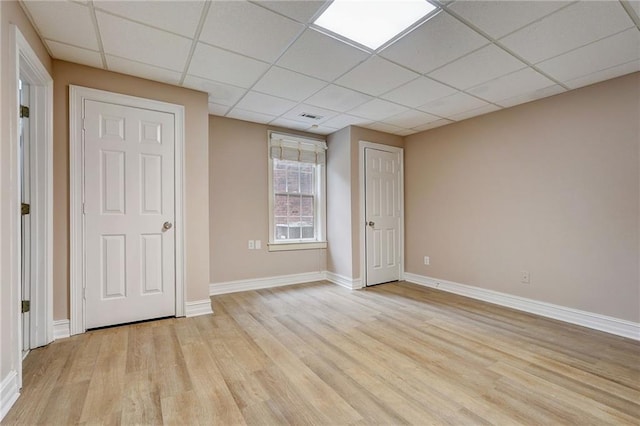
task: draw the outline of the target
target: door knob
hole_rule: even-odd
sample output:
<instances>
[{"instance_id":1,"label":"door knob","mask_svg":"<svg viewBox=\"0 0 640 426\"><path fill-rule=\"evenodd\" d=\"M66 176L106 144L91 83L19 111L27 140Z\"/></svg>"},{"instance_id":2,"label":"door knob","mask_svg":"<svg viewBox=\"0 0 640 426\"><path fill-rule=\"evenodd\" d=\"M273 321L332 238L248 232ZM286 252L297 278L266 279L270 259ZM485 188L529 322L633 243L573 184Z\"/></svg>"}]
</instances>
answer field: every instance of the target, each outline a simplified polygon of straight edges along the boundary
<instances>
[{"instance_id":1,"label":"door knob","mask_svg":"<svg viewBox=\"0 0 640 426\"><path fill-rule=\"evenodd\" d=\"M373 221L369 221L368 224L368 226L373 227L374 227L375 223Z\"/></svg>"},{"instance_id":2,"label":"door knob","mask_svg":"<svg viewBox=\"0 0 640 426\"><path fill-rule=\"evenodd\" d=\"M171 229L173 225L172 224L171 222L165 222L163 225L163 230L166 230L164 231Z\"/></svg>"}]
</instances>

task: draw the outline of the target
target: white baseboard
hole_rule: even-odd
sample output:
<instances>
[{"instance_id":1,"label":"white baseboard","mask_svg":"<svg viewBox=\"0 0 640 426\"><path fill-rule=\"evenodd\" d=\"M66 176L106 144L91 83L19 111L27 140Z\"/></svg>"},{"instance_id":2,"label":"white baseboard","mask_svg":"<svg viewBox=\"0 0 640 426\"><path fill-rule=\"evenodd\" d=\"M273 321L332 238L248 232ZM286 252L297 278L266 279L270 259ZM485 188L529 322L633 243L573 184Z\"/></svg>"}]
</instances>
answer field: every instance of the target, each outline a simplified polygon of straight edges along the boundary
<instances>
[{"instance_id":1,"label":"white baseboard","mask_svg":"<svg viewBox=\"0 0 640 426\"><path fill-rule=\"evenodd\" d=\"M544 302L462 284L405 272L404 276L406 281L420 285L441 290L515 309L570 323L640 341L640 324L625 320Z\"/></svg>"},{"instance_id":2,"label":"white baseboard","mask_svg":"<svg viewBox=\"0 0 640 426\"><path fill-rule=\"evenodd\" d=\"M353 290L362 288L362 280L359 278L354 279L338 274L326 270L326 280L345 288Z\"/></svg>"},{"instance_id":3,"label":"white baseboard","mask_svg":"<svg viewBox=\"0 0 640 426\"><path fill-rule=\"evenodd\" d=\"M326 279L326 274L323 270L322 272L315 272L269 277L215 283L211 283L209 287L209 293L211 296L238 292L270 288L319 281Z\"/></svg>"},{"instance_id":4,"label":"white baseboard","mask_svg":"<svg viewBox=\"0 0 640 426\"><path fill-rule=\"evenodd\" d=\"M70 322L67 318L62 320L55 320L53 323L53 334L54 340L70 337Z\"/></svg>"},{"instance_id":5,"label":"white baseboard","mask_svg":"<svg viewBox=\"0 0 640 426\"><path fill-rule=\"evenodd\" d=\"M12 370L4 377L0 383L0 421L4 418L19 396L18 377L17 372Z\"/></svg>"},{"instance_id":6,"label":"white baseboard","mask_svg":"<svg viewBox=\"0 0 640 426\"><path fill-rule=\"evenodd\" d=\"M203 315L213 314L212 306L211 301L208 297L207 299L200 300L198 301L186 302L186 306L185 315L187 317L193 317Z\"/></svg>"}]
</instances>

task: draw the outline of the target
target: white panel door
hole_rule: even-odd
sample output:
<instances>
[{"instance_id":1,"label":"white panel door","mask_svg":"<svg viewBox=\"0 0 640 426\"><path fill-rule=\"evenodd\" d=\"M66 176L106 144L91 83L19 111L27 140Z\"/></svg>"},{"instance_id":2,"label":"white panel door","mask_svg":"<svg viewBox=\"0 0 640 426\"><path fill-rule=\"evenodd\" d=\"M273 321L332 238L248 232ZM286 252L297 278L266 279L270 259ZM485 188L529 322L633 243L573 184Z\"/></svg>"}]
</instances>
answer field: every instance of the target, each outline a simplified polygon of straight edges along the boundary
<instances>
[{"instance_id":1,"label":"white panel door","mask_svg":"<svg viewBox=\"0 0 640 426\"><path fill-rule=\"evenodd\" d=\"M365 217L367 222L365 239L366 257L366 285L373 285L398 280L400 276L400 186L400 167L399 154L365 147Z\"/></svg>"},{"instance_id":2,"label":"white panel door","mask_svg":"<svg viewBox=\"0 0 640 426\"><path fill-rule=\"evenodd\" d=\"M175 315L175 235L173 227L175 209L174 156L175 135L173 114L96 101L86 100L84 106L84 170L85 174L84 197L85 257L85 303L86 329L91 328Z\"/></svg>"}]
</instances>

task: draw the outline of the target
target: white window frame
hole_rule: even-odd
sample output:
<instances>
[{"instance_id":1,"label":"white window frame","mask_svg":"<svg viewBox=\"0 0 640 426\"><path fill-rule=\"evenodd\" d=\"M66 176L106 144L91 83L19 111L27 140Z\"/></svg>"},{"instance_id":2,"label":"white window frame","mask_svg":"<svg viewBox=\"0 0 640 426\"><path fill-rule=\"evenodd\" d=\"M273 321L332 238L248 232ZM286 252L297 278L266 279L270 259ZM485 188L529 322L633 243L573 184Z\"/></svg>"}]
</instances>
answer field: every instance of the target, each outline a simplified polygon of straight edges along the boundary
<instances>
[{"instance_id":1,"label":"white window frame","mask_svg":"<svg viewBox=\"0 0 640 426\"><path fill-rule=\"evenodd\" d=\"M299 136L269 131L268 134L268 172L269 228L268 251L275 251L301 250L314 249L324 249L327 247L326 234L326 164L316 164L316 177L315 175L316 194L314 202L315 209L314 216L314 226L316 237L314 241L304 240L289 240L282 242L275 239L275 217L274 213L275 199L275 193L273 183L273 172L274 162L271 155L270 142L273 136L281 136L291 141L296 141L301 143L326 144L324 140L305 138Z\"/></svg>"}]
</instances>

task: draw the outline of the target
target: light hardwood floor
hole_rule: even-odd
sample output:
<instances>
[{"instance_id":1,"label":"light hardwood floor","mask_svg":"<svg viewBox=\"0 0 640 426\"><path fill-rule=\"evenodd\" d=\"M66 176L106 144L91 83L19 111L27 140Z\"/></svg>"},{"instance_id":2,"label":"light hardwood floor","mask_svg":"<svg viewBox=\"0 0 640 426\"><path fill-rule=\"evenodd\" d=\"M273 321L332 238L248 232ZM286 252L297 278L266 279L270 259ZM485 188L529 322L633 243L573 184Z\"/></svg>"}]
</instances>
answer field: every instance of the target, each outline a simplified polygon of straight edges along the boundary
<instances>
[{"instance_id":1,"label":"light hardwood floor","mask_svg":"<svg viewBox=\"0 0 640 426\"><path fill-rule=\"evenodd\" d=\"M640 343L603 333L405 283L387 284L354 292L324 282L212 297L215 315L164 320L95 331L59 341L31 352L25 361L23 393L2 424L220 424L320 424L324 425L425 424L577 425L640 424Z\"/></svg>"}]
</instances>

